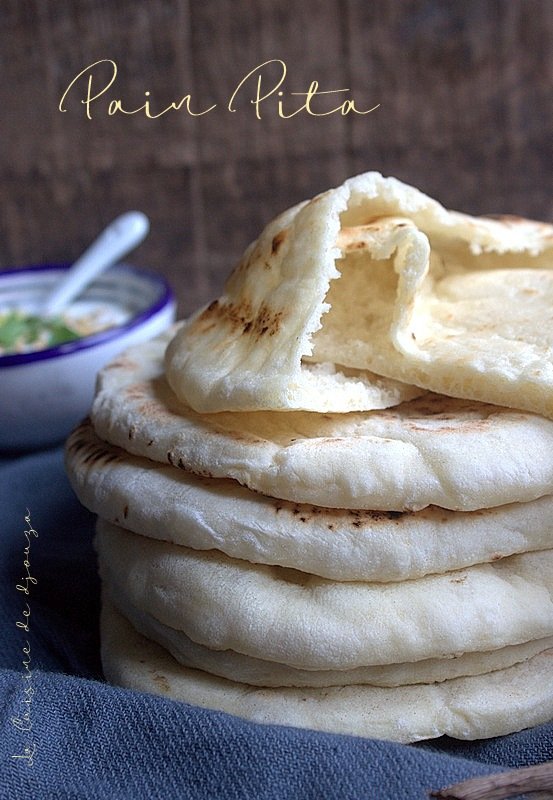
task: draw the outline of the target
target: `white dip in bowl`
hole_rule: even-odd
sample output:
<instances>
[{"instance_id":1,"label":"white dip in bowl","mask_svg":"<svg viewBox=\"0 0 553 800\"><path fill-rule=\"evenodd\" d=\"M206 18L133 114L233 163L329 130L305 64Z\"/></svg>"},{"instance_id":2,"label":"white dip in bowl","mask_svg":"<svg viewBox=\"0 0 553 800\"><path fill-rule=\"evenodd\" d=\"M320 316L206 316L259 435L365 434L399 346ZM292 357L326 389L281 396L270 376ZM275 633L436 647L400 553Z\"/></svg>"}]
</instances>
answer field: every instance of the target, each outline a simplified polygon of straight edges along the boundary
<instances>
[{"instance_id":1,"label":"white dip in bowl","mask_svg":"<svg viewBox=\"0 0 553 800\"><path fill-rule=\"evenodd\" d=\"M175 320L176 304L172 291L165 280L158 275L121 264L113 267L95 280L62 314L70 326L85 324L103 328L82 337L51 346L42 342L37 345L42 349L31 349L19 343L19 352L0 353L0 450L28 449L39 448L60 442L88 411L92 400L97 371L123 349L161 333ZM0 315L12 309L33 313L68 267L42 265L0 272Z\"/></svg>"}]
</instances>

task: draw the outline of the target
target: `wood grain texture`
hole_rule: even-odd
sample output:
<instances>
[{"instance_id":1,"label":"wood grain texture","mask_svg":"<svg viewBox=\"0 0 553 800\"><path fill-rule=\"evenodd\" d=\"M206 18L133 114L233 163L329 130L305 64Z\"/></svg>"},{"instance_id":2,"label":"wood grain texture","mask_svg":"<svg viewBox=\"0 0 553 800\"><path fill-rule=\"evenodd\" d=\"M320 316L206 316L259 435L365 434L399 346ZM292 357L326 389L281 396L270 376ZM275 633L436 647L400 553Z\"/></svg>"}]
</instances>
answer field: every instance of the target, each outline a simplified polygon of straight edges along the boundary
<instances>
[{"instance_id":1,"label":"wood grain texture","mask_svg":"<svg viewBox=\"0 0 553 800\"><path fill-rule=\"evenodd\" d=\"M217 294L228 271L265 222L285 208L360 171L374 168L412 182L452 207L475 213L510 212L551 220L551 151L553 123L553 4L548 0L467 0L390 0L378 3L359 0L307 0L299 4L284 0L78 0L5 0L0 6L0 95L2 146L0 165L0 266L74 259L104 223L128 208L139 207L152 217L151 236L132 258L136 263L155 268L172 280L185 314ZM253 78L237 97L235 114L225 110L230 94L247 72L269 59L282 59L288 68L282 101L289 112L302 103L289 92L305 92L313 79L325 90L349 88L360 107L381 106L366 116L336 114L314 118L303 112L287 120L277 117L276 94L261 105L261 120L255 118ZM87 120L77 92L68 96L66 114L58 112L59 99L69 82L82 68L100 59L115 59L120 70L112 90L93 107L93 120ZM119 96L132 109L144 102L146 90L158 109L190 92L196 108L218 103L216 111L197 118L177 111L151 121L142 114L107 116L107 100ZM263 85L268 89L276 71L274 66L262 72Z\"/></svg>"},{"instance_id":2,"label":"wood grain texture","mask_svg":"<svg viewBox=\"0 0 553 800\"><path fill-rule=\"evenodd\" d=\"M553 202L551 197L553 126L553 6L534 0L513 3L445 0L441 2L403 2L400 14L394 4L384 4L384 13L374 3L363 4L350 0L348 22L352 84L360 84L368 73L374 96L382 97L382 112L374 121L376 159L384 172L394 174L439 198L444 204L474 213L490 213L502 211L550 219L553 215ZM365 127L360 119L353 119L354 171L362 170L366 164ZM390 50L396 53L396 59L389 59Z\"/></svg>"},{"instance_id":3,"label":"wood grain texture","mask_svg":"<svg viewBox=\"0 0 553 800\"><path fill-rule=\"evenodd\" d=\"M534 800L550 800L553 796L553 762L549 761L537 765L470 779L435 792L431 792L429 796L449 800L506 800L515 796L531 794Z\"/></svg>"}]
</instances>

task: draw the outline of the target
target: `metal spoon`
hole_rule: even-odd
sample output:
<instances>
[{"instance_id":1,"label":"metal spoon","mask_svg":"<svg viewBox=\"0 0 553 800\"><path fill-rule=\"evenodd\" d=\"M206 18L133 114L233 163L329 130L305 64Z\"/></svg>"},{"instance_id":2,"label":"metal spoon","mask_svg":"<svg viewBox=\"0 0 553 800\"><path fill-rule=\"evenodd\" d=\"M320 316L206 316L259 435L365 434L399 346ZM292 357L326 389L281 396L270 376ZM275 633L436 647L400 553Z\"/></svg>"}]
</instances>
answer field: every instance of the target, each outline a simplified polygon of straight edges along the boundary
<instances>
[{"instance_id":1,"label":"metal spoon","mask_svg":"<svg viewBox=\"0 0 553 800\"><path fill-rule=\"evenodd\" d=\"M149 230L149 219L140 211L131 211L121 215L112 221L71 267L63 278L48 295L41 305L40 314L44 317L51 317L60 313L93 279L136 247L143 241Z\"/></svg>"}]
</instances>

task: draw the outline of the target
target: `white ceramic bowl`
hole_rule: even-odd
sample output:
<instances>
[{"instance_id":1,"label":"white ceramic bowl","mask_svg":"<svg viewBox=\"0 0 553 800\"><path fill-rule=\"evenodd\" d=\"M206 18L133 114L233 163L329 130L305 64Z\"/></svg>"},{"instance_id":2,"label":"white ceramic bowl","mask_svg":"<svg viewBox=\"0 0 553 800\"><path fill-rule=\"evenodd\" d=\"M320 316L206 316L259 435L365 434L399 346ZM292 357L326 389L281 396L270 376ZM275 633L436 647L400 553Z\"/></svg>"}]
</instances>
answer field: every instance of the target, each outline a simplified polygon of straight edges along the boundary
<instances>
[{"instance_id":1,"label":"white ceramic bowl","mask_svg":"<svg viewBox=\"0 0 553 800\"><path fill-rule=\"evenodd\" d=\"M97 371L123 349L159 334L175 321L176 305L172 291L166 281L159 276L120 263L111 268L93 282L78 299L96 304L121 307L130 313L126 322L98 333L40 351L0 356L0 450L33 449L52 445L61 441L89 410L93 396ZM0 272L0 311L13 306L31 306L40 302L47 292L62 275L67 266L42 265Z\"/></svg>"}]
</instances>

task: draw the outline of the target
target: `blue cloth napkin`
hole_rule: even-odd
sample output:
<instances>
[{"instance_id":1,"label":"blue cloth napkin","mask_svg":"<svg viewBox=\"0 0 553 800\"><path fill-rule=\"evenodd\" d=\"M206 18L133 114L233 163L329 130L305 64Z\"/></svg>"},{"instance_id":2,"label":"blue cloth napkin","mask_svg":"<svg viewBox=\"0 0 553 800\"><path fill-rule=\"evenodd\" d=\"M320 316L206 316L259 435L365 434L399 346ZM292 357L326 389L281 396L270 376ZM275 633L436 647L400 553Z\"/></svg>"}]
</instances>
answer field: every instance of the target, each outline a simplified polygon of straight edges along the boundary
<instances>
[{"instance_id":1,"label":"blue cloth napkin","mask_svg":"<svg viewBox=\"0 0 553 800\"><path fill-rule=\"evenodd\" d=\"M147 798L219 798L223 799L322 798L366 798L416 800L428 797L428 792L474 776L553 759L553 724L497 739L475 742L458 742L444 738L413 746L246 722L231 716L104 684L99 659L99 584L92 545L93 517L78 504L65 477L61 449L36 454L0 460L1 572L0 686L2 730L0 742L0 797L8 799Z\"/></svg>"}]
</instances>

